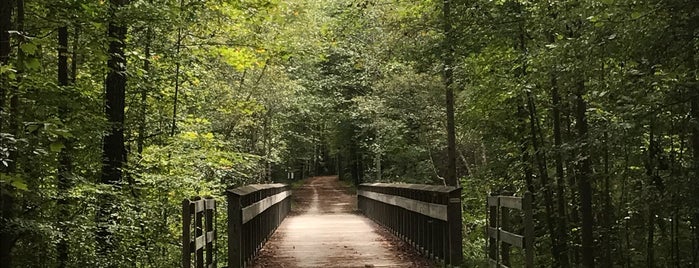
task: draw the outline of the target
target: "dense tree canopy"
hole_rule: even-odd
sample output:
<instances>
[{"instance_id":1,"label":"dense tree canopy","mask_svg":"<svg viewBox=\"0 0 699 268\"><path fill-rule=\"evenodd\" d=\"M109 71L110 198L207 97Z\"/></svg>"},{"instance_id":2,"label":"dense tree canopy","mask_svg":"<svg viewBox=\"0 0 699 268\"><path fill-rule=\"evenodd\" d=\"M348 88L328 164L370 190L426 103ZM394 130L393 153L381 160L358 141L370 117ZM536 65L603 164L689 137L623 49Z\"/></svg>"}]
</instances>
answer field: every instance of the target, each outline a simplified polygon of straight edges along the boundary
<instances>
[{"instance_id":1,"label":"dense tree canopy","mask_svg":"<svg viewBox=\"0 0 699 268\"><path fill-rule=\"evenodd\" d=\"M535 203L537 267L696 267L699 263L699 87L697 80L699 2L694 0L571 0L564 1L486 0L421 1L413 0L240 0L236 1L168 0L53 1L1 0L0 9L0 267L177 267L180 255L180 201L186 197L210 195L222 200L223 189L250 183L280 181L293 171L296 178L333 173L350 182L386 181L434 184L458 184L463 187L464 253L467 268L485 264L485 201L487 194L534 194ZM221 239L219 263L224 263L225 243ZM219 229L225 229L225 218L221 216Z\"/></svg>"}]
</instances>

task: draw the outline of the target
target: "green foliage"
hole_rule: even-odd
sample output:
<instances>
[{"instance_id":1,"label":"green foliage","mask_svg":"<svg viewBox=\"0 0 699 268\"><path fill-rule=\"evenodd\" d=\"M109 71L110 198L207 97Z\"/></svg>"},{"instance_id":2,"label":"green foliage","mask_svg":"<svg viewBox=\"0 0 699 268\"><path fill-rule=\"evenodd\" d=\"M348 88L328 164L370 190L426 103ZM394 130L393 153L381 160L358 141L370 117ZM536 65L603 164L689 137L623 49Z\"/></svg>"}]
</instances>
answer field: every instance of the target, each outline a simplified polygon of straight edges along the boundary
<instances>
[{"instance_id":1,"label":"green foliage","mask_svg":"<svg viewBox=\"0 0 699 268\"><path fill-rule=\"evenodd\" d=\"M446 144L444 84L441 72L445 50L441 1L345 1L279 0L211 1L134 0L118 10L111 10L109 1L58 1L25 2L24 32L11 31L12 44L7 63L0 64L0 193L14 201L10 209L3 208L1 234L12 238L13 267L52 267L64 262L71 267L176 267L179 259L180 201L195 196L214 196L223 205L223 189L250 183L283 180L290 171L298 178L335 173L350 183L377 181L444 184ZM544 201L545 189L561 187L562 195L554 191L551 198L564 200L566 231L570 259L578 262L581 243L580 198L577 180L583 160L591 161L596 260L606 266L650 266L650 262L692 266L694 218L697 157L691 137L697 133L696 94L696 4L691 1L474 1L452 1L454 80L456 95L457 171L463 188L464 254L468 268L482 265L485 257L485 198L488 193L533 191L536 198L538 266L553 266L554 235L546 227L546 213L562 212ZM111 22L120 22L128 27L125 46L127 88L124 130L127 160L120 182L112 186L101 184L103 138L109 127L104 114L104 80L109 56L107 30ZM104 198L114 205L115 222L109 223L115 251L107 256L98 253L95 241L100 226L95 217ZM69 31L68 57L70 85L59 86L57 28L66 26ZM582 86L589 130L587 141L577 135L576 94ZM561 146L554 143L554 107L560 110ZM58 253L63 240L69 249L67 257ZM553 88L560 96L560 106L553 105ZM225 216L216 223L223 235ZM561 162L564 171L558 175L557 162Z\"/></svg>"}]
</instances>

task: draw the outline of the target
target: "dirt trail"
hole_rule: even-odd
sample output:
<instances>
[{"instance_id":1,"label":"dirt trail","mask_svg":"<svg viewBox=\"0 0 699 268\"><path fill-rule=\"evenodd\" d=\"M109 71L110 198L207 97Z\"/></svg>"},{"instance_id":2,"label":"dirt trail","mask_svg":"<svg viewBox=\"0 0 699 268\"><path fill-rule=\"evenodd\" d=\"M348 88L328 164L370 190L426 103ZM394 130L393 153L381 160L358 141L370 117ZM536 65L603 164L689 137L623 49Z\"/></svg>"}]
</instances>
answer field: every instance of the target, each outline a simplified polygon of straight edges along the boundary
<instances>
[{"instance_id":1,"label":"dirt trail","mask_svg":"<svg viewBox=\"0 0 699 268\"><path fill-rule=\"evenodd\" d=\"M372 221L357 213L356 197L348 192L348 188L334 177L316 177L308 179L304 185L296 189L293 194L294 205L292 211L262 250L251 267L430 267L430 263L417 255L416 252Z\"/></svg>"}]
</instances>

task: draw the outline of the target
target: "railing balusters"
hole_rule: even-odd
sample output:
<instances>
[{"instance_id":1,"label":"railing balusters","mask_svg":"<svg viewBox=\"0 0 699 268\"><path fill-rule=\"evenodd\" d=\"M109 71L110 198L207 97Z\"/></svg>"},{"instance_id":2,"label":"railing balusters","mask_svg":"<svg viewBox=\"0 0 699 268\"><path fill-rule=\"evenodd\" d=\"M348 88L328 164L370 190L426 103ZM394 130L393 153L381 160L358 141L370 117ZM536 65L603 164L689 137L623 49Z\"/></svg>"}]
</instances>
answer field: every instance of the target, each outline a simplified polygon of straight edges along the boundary
<instances>
[{"instance_id":1,"label":"railing balusters","mask_svg":"<svg viewBox=\"0 0 699 268\"><path fill-rule=\"evenodd\" d=\"M447 264L456 266L462 263L461 203L460 199L461 189L456 187L422 185L408 184L394 184L374 183L372 184L361 184L358 188L358 207L365 215L388 229L407 242L422 254L430 258L439 258Z\"/></svg>"},{"instance_id":2,"label":"railing balusters","mask_svg":"<svg viewBox=\"0 0 699 268\"><path fill-rule=\"evenodd\" d=\"M191 200L185 199L182 203L182 225L183 229L182 236L182 268L190 268L192 264L192 255L194 252L194 262L196 268L215 268L216 264L214 260L215 233L214 226L215 202L214 198L208 198L204 199L197 197ZM192 240L192 227L194 232L194 237Z\"/></svg>"},{"instance_id":3,"label":"railing balusters","mask_svg":"<svg viewBox=\"0 0 699 268\"><path fill-rule=\"evenodd\" d=\"M291 192L288 186L283 184L261 184L259 185L249 185L227 191L229 208L228 213L229 220L228 224L229 232L228 243L229 247L228 258L228 268L244 267L257 256L262 248L286 216L291 208Z\"/></svg>"},{"instance_id":4,"label":"railing balusters","mask_svg":"<svg viewBox=\"0 0 699 268\"><path fill-rule=\"evenodd\" d=\"M527 192L523 197L501 196L489 196L487 199L488 221L486 234L488 239L488 259L489 267L510 267L510 248L513 246L518 247L523 249L525 254L525 267L529 268L534 267L534 239L532 203L532 198L531 193ZM523 218L524 232L523 236L512 232L510 224L510 212L513 210L521 210L524 214Z\"/></svg>"}]
</instances>

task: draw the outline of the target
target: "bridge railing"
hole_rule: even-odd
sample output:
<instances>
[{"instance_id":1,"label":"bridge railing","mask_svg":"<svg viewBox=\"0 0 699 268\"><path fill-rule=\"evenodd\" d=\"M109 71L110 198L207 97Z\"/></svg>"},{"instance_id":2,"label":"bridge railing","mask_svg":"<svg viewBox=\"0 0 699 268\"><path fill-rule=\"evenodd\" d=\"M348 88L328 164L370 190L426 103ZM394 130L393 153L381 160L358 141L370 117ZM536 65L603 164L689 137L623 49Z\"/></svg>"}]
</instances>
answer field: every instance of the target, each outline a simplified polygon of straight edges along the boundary
<instances>
[{"instance_id":1,"label":"bridge railing","mask_svg":"<svg viewBox=\"0 0 699 268\"><path fill-rule=\"evenodd\" d=\"M228 268L245 267L257 254L267 240L273 233L290 211L291 201L291 190L286 184L259 184L245 186L227 191L228 203Z\"/></svg>"},{"instance_id":2,"label":"bridge railing","mask_svg":"<svg viewBox=\"0 0 699 268\"><path fill-rule=\"evenodd\" d=\"M523 197L505 196L490 196L487 198L488 216L488 226L487 230L488 246L488 259L489 267L498 268L503 268L512 267L510 260L510 251L512 246L523 249L525 254L524 267L529 268L534 268L534 238L535 240L533 218L532 193L526 192ZM511 210L520 211L524 214L522 218L523 228L523 234L518 234L512 231L515 229L511 224Z\"/></svg>"},{"instance_id":3,"label":"bridge railing","mask_svg":"<svg viewBox=\"0 0 699 268\"><path fill-rule=\"evenodd\" d=\"M195 268L216 268L214 256L215 254L214 249L216 237L214 226L216 211L214 198L205 198L197 197L191 200L187 199L183 200L182 219L183 232L182 239L182 268L191 268L193 263Z\"/></svg>"},{"instance_id":4,"label":"bridge railing","mask_svg":"<svg viewBox=\"0 0 699 268\"><path fill-rule=\"evenodd\" d=\"M417 249L421 253L430 258L442 260L449 265L460 265L463 257L462 248L461 188L454 187L408 184L367 183L359 185L357 192L359 209L368 217L382 225Z\"/></svg>"}]
</instances>

